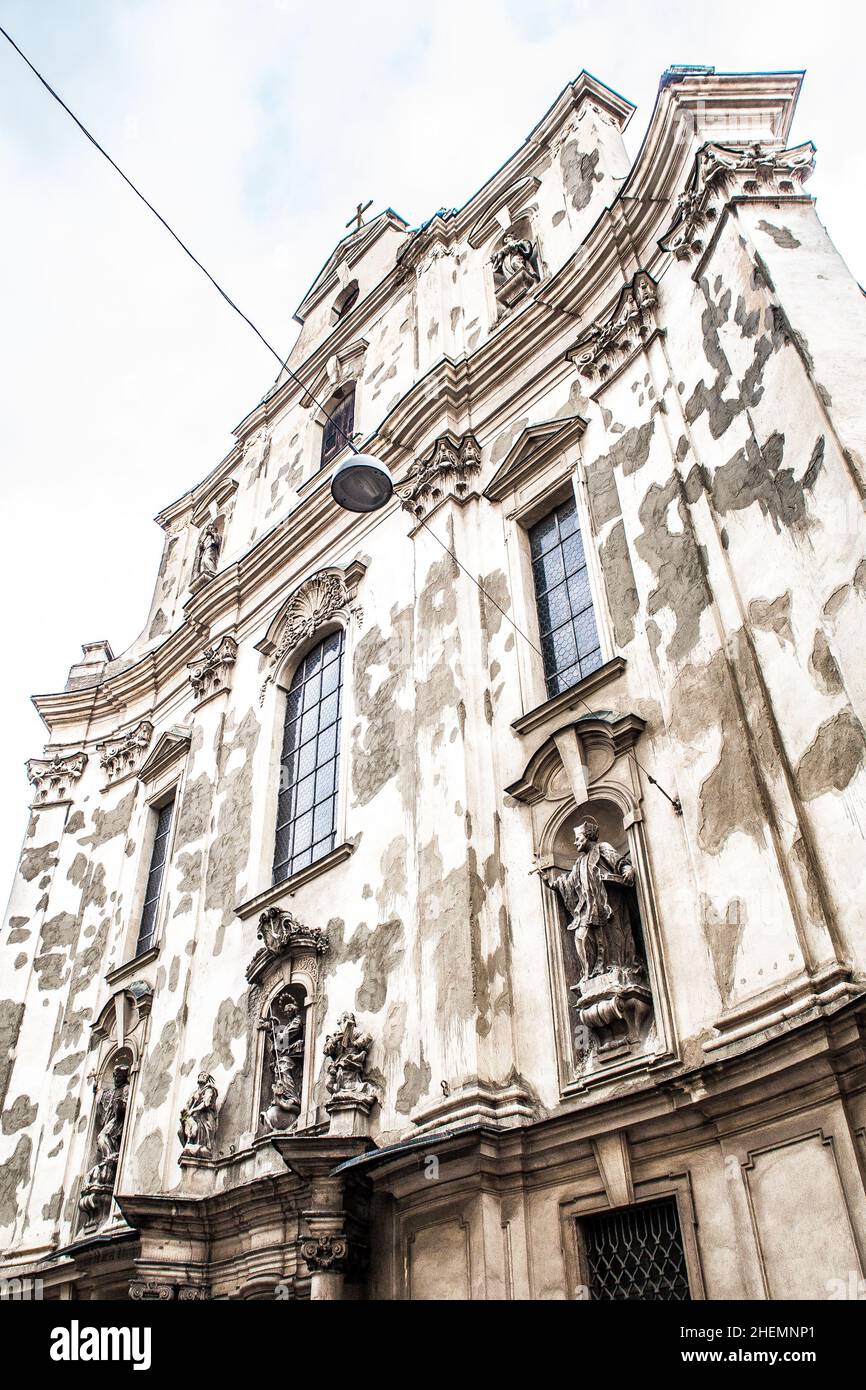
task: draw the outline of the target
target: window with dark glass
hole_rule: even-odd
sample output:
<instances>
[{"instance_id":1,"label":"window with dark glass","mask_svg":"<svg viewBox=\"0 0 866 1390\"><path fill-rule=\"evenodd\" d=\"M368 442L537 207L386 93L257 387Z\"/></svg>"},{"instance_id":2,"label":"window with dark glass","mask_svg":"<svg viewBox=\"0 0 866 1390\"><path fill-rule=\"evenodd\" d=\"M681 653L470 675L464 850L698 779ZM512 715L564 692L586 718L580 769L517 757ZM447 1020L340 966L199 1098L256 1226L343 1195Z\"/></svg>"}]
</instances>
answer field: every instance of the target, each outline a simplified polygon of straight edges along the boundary
<instances>
[{"instance_id":1,"label":"window with dark glass","mask_svg":"<svg viewBox=\"0 0 866 1390\"><path fill-rule=\"evenodd\" d=\"M601 655L582 539L574 500L569 498L528 530L548 697L552 697L572 686L601 664Z\"/></svg>"},{"instance_id":2,"label":"window with dark glass","mask_svg":"<svg viewBox=\"0 0 866 1390\"><path fill-rule=\"evenodd\" d=\"M325 421L322 444L321 466L324 466L346 446L347 438L351 438L354 424L355 387L351 385L342 396L332 401L327 409L329 418Z\"/></svg>"},{"instance_id":3,"label":"window with dark glass","mask_svg":"<svg viewBox=\"0 0 866 1390\"><path fill-rule=\"evenodd\" d=\"M691 1301L685 1255L675 1199L669 1199L614 1212L598 1214L581 1221L587 1266L590 1299L598 1301Z\"/></svg>"},{"instance_id":4,"label":"window with dark glass","mask_svg":"<svg viewBox=\"0 0 866 1390\"><path fill-rule=\"evenodd\" d=\"M279 882L323 857L335 846L344 636L342 629L324 639L308 653L296 671L288 692L281 762L274 865L274 883Z\"/></svg>"},{"instance_id":5,"label":"window with dark glass","mask_svg":"<svg viewBox=\"0 0 866 1390\"><path fill-rule=\"evenodd\" d=\"M161 807L157 814L156 831L152 849L150 867L145 892L145 897L136 948L136 957L147 951L154 945L155 941L159 904L168 850L174 803L170 801Z\"/></svg>"}]
</instances>

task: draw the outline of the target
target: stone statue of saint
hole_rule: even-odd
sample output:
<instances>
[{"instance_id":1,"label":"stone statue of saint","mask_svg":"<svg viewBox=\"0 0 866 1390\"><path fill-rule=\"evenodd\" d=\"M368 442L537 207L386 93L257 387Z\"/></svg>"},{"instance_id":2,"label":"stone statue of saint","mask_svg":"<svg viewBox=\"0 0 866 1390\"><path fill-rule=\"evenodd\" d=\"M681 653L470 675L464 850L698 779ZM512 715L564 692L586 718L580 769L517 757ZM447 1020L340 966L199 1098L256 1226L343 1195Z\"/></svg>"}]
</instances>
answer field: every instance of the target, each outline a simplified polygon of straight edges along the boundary
<instances>
[{"instance_id":1,"label":"stone statue of saint","mask_svg":"<svg viewBox=\"0 0 866 1390\"><path fill-rule=\"evenodd\" d=\"M638 962L628 899L635 877L629 856L620 854L611 844L598 840L598 823L589 816L574 831L576 858L571 870L564 874L551 867L542 871L545 882L558 893L569 915L568 930L573 932L582 981L601 975L615 967L630 968Z\"/></svg>"},{"instance_id":2,"label":"stone statue of saint","mask_svg":"<svg viewBox=\"0 0 866 1390\"><path fill-rule=\"evenodd\" d=\"M98 1220L108 1207L113 1193L129 1095L129 1065L118 1064L113 1069L111 1086L107 1086L99 1093L96 1104L97 1135L96 1140L96 1163L89 1169L79 1200L79 1208L90 1222Z\"/></svg>"},{"instance_id":3,"label":"stone statue of saint","mask_svg":"<svg viewBox=\"0 0 866 1390\"><path fill-rule=\"evenodd\" d=\"M212 1158L216 1128L216 1109L218 1093L213 1077L203 1072L198 1075L196 1089L180 1116L179 1138L183 1147L181 1157Z\"/></svg>"},{"instance_id":4,"label":"stone statue of saint","mask_svg":"<svg viewBox=\"0 0 866 1390\"><path fill-rule=\"evenodd\" d=\"M221 546L221 539L217 528L214 522L208 522L202 529L198 541L193 569L193 578L206 577L212 577L216 574Z\"/></svg>"},{"instance_id":5,"label":"stone statue of saint","mask_svg":"<svg viewBox=\"0 0 866 1390\"><path fill-rule=\"evenodd\" d=\"M291 993L285 991L274 1001L266 1025L268 1029L272 1075L272 1101L261 1117L265 1127L271 1130L285 1130L293 1127L301 1108L300 1090L297 1073L302 1064L304 1045L304 1022L297 1002Z\"/></svg>"},{"instance_id":6,"label":"stone statue of saint","mask_svg":"<svg viewBox=\"0 0 866 1390\"><path fill-rule=\"evenodd\" d=\"M494 271L506 279L510 279L519 272L528 272L533 278L537 278L532 261L533 245L531 241L506 236L502 246L493 254L492 263Z\"/></svg>"},{"instance_id":7,"label":"stone statue of saint","mask_svg":"<svg viewBox=\"0 0 866 1390\"><path fill-rule=\"evenodd\" d=\"M335 1033L327 1036L324 1047L324 1054L328 1058L327 1077L327 1087L333 1098L366 1098L371 1088L362 1078L372 1040L371 1036L357 1027L354 1013L345 1012L339 1017Z\"/></svg>"}]
</instances>

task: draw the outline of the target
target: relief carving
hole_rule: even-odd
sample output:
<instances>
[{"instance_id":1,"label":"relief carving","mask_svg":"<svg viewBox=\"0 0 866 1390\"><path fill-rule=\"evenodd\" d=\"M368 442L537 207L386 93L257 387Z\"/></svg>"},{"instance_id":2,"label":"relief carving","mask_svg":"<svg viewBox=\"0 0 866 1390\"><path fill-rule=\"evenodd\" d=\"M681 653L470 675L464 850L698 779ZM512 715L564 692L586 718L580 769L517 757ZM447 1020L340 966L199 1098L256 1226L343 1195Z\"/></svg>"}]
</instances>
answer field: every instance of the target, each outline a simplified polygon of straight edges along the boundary
<instances>
[{"instance_id":1,"label":"relief carving","mask_svg":"<svg viewBox=\"0 0 866 1390\"><path fill-rule=\"evenodd\" d=\"M268 909L260 915L257 937L264 944L256 953L246 971L246 978L250 984L255 984L273 962L288 954L299 957L302 953L311 955L314 959L330 949L327 933L318 928L308 928L289 912L276 906Z\"/></svg>"},{"instance_id":2,"label":"relief carving","mask_svg":"<svg viewBox=\"0 0 866 1390\"><path fill-rule=\"evenodd\" d=\"M657 304L656 283L646 271L640 270L621 292L613 311L609 316L597 319L582 333L568 355L580 374L588 378L598 377L603 381L616 366L644 343L654 328L653 311Z\"/></svg>"},{"instance_id":3,"label":"relief carving","mask_svg":"<svg viewBox=\"0 0 866 1390\"><path fill-rule=\"evenodd\" d=\"M539 278L535 245L531 240L507 235L502 244L494 253L491 259L494 276L494 290L498 306L503 310L508 310L523 297L532 285L538 282Z\"/></svg>"},{"instance_id":4,"label":"relief carving","mask_svg":"<svg viewBox=\"0 0 866 1390\"><path fill-rule=\"evenodd\" d=\"M468 494L471 480L481 469L481 449L474 435L467 433L458 437L447 431L437 439L429 453L420 460L410 487L400 493L400 499L404 508L418 518L423 518L429 510L445 497L451 496L460 500Z\"/></svg>"},{"instance_id":5,"label":"relief carving","mask_svg":"<svg viewBox=\"0 0 866 1390\"><path fill-rule=\"evenodd\" d=\"M285 608L276 641L259 648L268 651L270 667L260 690L260 704L264 701L267 688L284 658L302 642L311 637L324 624L338 614L354 613L360 622L360 610L352 604L355 588L350 589L342 574L334 571L322 571L310 577L297 588Z\"/></svg>"},{"instance_id":6,"label":"relief carving","mask_svg":"<svg viewBox=\"0 0 866 1390\"><path fill-rule=\"evenodd\" d=\"M109 783L116 781L139 767L153 735L153 725L147 720L142 720L134 729L98 745L100 766Z\"/></svg>"},{"instance_id":7,"label":"relief carving","mask_svg":"<svg viewBox=\"0 0 866 1390\"><path fill-rule=\"evenodd\" d=\"M35 788L35 805L41 805L51 801L65 800L70 794L73 786L81 777L88 758L84 752L63 755L58 753L47 759L30 759L26 765L28 779Z\"/></svg>"},{"instance_id":8,"label":"relief carving","mask_svg":"<svg viewBox=\"0 0 866 1390\"><path fill-rule=\"evenodd\" d=\"M231 669L237 660L237 642L227 633L218 642L206 647L200 658L188 666L190 684L196 701L200 701L217 692L228 688Z\"/></svg>"},{"instance_id":9,"label":"relief carving","mask_svg":"<svg viewBox=\"0 0 866 1390\"><path fill-rule=\"evenodd\" d=\"M303 1074L304 1040L304 1020L298 1003L290 989L281 992L272 1003L267 1016L259 1025L267 1030L267 1066L269 1073L271 1096L270 1104L260 1115L266 1131L283 1132L293 1129L301 1108L301 1085Z\"/></svg>"}]
</instances>

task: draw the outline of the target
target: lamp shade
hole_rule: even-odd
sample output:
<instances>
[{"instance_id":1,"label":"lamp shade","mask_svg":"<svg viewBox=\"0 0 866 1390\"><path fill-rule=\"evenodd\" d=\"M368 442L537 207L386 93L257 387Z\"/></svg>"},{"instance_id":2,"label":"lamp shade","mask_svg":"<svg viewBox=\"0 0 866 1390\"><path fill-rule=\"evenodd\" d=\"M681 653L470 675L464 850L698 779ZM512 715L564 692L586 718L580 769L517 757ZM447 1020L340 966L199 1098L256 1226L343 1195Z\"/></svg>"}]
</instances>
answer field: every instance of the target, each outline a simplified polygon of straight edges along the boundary
<instances>
[{"instance_id":1,"label":"lamp shade","mask_svg":"<svg viewBox=\"0 0 866 1390\"><path fill-rule=\"evenodd\" d=\"M373 456L354 452L336 468L331 480L331 493L338 505L346 510L363 513L380 509L389 501L393 493L393 483L387 467Z\"/></svg>"}]
</instances>

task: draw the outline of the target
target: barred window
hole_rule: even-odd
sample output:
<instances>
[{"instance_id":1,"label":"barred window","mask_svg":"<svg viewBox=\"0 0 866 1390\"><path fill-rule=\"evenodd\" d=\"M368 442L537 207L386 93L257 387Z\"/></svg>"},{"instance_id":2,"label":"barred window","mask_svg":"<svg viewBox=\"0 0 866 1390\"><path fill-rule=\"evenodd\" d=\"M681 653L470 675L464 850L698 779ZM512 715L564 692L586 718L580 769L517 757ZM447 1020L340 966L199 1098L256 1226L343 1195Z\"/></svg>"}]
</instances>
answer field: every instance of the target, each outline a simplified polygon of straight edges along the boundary
<instances>
[{"instance_id":1,"label":"barred window","mask_svg":"<svg viewBox=\"0 0 866 1390\"><path fill-rule=\"evenodd\" d=\"M590 1299L600 1301L690 1301L690 1292L683 1244L675 1199L666 1200L584 1218L581 1222L588 1268Z\"/></svg>"},{"instance_id":2,"label":"barred window","mask_svg":"<svg viewBox=\"0 0 866 1390\"><path fill-rule=\"evenodd\" d=\"M323 467L346 446L347 437L351 439L354 422L355 386L351 385L340 398L331 402L328 407L328 418L325 422L322 441L321 466Z\"/></svg>"},{"instance_id":3,"label":"barred window","mask_svg":"<svg viewBox=\"0 0 866 1390\"><path fill-rule=\"evenodd\" d=\"M135 954L140 955L149 950L154 945L161 892L168 850L174 804L173 800L168 802L159 809L143 908Z\"/></svg>"},{"instance_id":4,"label":"barred window","mask_svg":"<svg viewBox=\"0 0 866 1390\"><path fill-rule=\"evenodd\" d=\"M308 653L296 671L288 692L282 750L273 877L276 884L324 856L335 846L344 633L342 629L328 636Z\"/></svg>"},{"instance_id":5,"label":"barred window","mask_svg":"<svg viewBox=\"0 0 866 1390\"><path fill-rule=\"evenodd\" d=\"M548 697L553 697L573 685L601 665L602 660L588 577L586 559L575 504L572 498L558 506L529 530L529 538Z\"/></svg>"}]
</instances>

